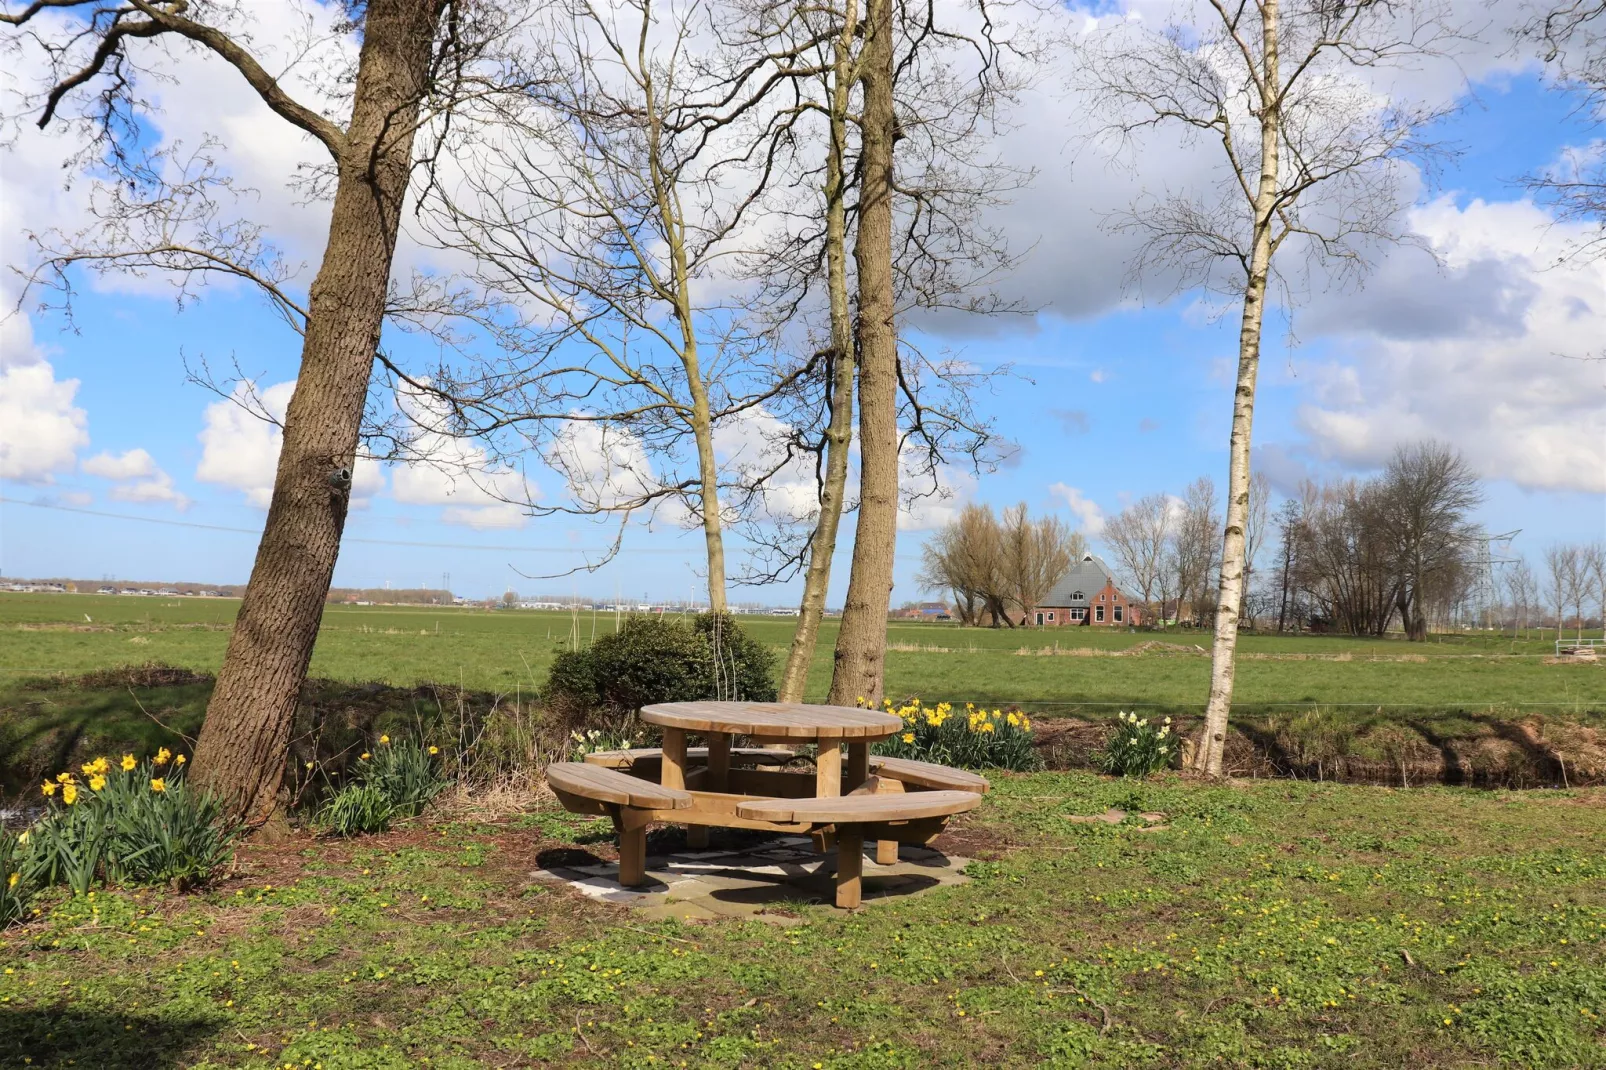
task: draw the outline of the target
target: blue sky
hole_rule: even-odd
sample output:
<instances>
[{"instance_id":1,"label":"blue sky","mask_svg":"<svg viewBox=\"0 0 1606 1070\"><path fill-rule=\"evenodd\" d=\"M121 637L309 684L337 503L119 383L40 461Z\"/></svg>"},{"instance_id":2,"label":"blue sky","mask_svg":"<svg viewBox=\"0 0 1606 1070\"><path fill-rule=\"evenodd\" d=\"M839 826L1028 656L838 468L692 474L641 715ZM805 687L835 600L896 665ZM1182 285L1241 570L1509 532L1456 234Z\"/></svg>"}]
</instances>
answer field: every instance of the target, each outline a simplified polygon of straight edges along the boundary
<instances>
[{"instance_id":1,"label":"blue sky","mask_svg":"<svg viewBox=\"0 0 1606 1070\"><path fill-rule=\"evenodd\" d=\"M1606 536L1606 499L1599 465L1604 394L1599 370L1570 359L1601 338L1606 320L1606 276L1586 268L1552 269L1550 251L1567 238L1514 182L1593 136L1568 103L1521 65L1489 65L1466 108L1441 131L1464 151L1419 198L1415 227L1447 260L1441 269L1422 253L1392 253L1361 294L1317 294L1294 318L1299 343L1290 347L1283 323L1268 324L1256 427L1257 461L1284 493L1300 478L1366 474L1397 442L1432 434L1460 446L1490 481L1481 519L1492 530L1524 529L1515 548L1536 559L1546 543ZM9 576L65 576L237 583L246 580L263 516L260 441L214 436L210 463L203 432L225 402L185 379L185 359L241 369L265 387L293 379L298 340L256 296L238 289L213 289L179 313L159 282L132 286L84 280L72 332L59 314L31 310L6 322L8 376L10 423L0 519L0 571ZM965 500L1059 512L1090 535L1129 499L1156 491L1178 493L1199 474L1224 482L1236 316L1212 319L1195 293L1141 303L1122 289L1123 265L1097 224L1121 181L1052 151L1034 161L1043 174L1003 223L1037 246L1010 285L1043 310L1032 318L919 339L985 367L1014 366L975 402L1021 452L992 474L950 473L954 499L932 505L900 535L894 603L914 599L922 529ZM545 581L519 576L563 571L610 537L608 524L566 518L494 519L498 526L448 521L440 498L399 495L393 478L351 515L337 586L437 584L446 572L458 594L579 592L604 597L684 598L698 588L699 533L632 528L620 558L595 574ZM49 143L31 149L25 138L7 159L6 265L20 267L31 254L20 233L50 211L70 227L74 204L55 194L13 197L22 184L49 174ZM284 210L285 246L308 255L323 218L320 209ZM735 599L784 604L796 598L795 584L732 591ZM848 520L832 593L839 600L852 536ZM1546 303L1582 311L1558 329ZM17 416L19 404L46 421L39 432ZM536 476L543 496L562 494L555 478Z\"/></svg>"}]
</instances>

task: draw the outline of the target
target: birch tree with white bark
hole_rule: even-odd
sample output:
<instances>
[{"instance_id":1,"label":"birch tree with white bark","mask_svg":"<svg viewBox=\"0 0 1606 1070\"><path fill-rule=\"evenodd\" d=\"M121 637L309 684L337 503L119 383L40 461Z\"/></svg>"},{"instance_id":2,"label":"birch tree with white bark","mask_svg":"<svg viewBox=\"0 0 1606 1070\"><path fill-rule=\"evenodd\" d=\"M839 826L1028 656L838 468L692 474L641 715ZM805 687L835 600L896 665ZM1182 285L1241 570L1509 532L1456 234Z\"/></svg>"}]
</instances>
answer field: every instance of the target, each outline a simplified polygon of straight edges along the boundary
<instances>
[{"instance_id":1,"label":"birch tree with white bark","mask_svg":"<svg viewBox=\"0 0 1606 1070\"><path fill-rule=\"evenodd\" d=\"M1358 279L1378 243L1404 241L1399 212L1411 162L1433 154L1424 131L1447 111L1443 105L1412 99L1404 80L1391 80L1453 49L1459 39L1448 5L1390 0L1202 0L1182 5L1165 25L1152 29L1130 20L1086 34L1075 84L1091 107L1112 117L1104 133L1117 152L1139 149L1161 129L1214 156L1216 180L1192 189L1147 191L1112 224L1141 236L1144 244L1133 274L1169 278L1179 289L1197 287L1228 297L1239 310L1238 351L1229 447L1230 463L1208 703L1203 731L1192 758L1192 769L1219 777L1233 687L1235 644L1244 591L1251 438L1265 311L1274 287L1281 282L1285 309L1298 297L1297 273L1284 270L1284 261L1301 260L1324 286Z\"/></svg>"}]
</instances>

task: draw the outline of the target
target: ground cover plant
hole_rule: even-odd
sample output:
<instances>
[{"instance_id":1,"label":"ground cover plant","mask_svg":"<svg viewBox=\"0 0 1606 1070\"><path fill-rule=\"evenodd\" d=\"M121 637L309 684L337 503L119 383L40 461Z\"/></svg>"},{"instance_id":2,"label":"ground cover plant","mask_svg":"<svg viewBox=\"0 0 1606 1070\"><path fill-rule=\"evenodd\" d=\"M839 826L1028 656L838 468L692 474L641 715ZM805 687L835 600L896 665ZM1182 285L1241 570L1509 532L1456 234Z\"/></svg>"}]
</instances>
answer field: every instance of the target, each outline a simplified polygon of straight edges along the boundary
<instances>
[{"instance_id":1,"label":"ground cover plant","mask_svg":"<svg viewBox=\"0 0 1606 1070\"><path fill-rule=\"evenodd\" d=\"M529 879L542 858L613 857L607 822L544 810L497 821L418 825L370 839L245 845L236 875L200 894L173 898L138 889L40 897L40 917L0 934L0 1062L38 1066L339 1067L908 1067L980 1065L1074 1067L1606 1067L1606 792L1399 790L1283 781L1213 787L1164 776L1140 784L1083 773L995 774L993 792L938 845L971 859L969 885L872 904L854 915L796 902L780 906L789 927L755 920L663 922ZM1164 813L1163 827L1067 821L1112 807Z\"/></svg>"},{"instance_id":2,"label":"ground cover plant","mask_svg":"<svg viewBox=\"0 0 1606 1070\"><path fill-rule=\"evenodd\" d=\"M1167 717L1159 724L1151 724L1149 720L1129 712L1119 714L1100 755L1099 766L1103 771L1117 776L1143 778L1170 766L1180 753L1179 737L1173 732L1171 718Z\"/></svg>"}]
</instances>

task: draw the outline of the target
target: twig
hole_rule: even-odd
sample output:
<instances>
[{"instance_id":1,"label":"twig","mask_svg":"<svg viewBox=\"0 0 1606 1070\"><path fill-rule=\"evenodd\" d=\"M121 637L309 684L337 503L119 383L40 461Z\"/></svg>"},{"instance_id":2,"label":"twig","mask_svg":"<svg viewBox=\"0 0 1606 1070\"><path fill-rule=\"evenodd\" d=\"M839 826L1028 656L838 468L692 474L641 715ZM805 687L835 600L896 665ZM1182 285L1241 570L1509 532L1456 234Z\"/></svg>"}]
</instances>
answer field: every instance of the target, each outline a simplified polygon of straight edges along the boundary
<instances>
[{"instance_id":1,"label":"twig","mask_svg":"<svg viewBox=\"0 0 1606 1070\"><path fill-rule=\"evenodd\" d=\"M1113 1024L1111 1015L1106 1007L1094 1001L1081 990L1072 982L1066 981L1063 991L1067 991L1078 996L1084 1000L1091 1006L1099 1011L1102 1017L1102 1024L1098 1034L1102 1036L1108 1033Z\"/></svg>"},{"instance_id":2,"label":"twig","mask_svg":"<svg viewBox=\"0 0 1606 1070\"><path fill-rule=\"evenodd\" d=\"M151 720L166 731L173 733L186 742L193 751L196 742L194 738L172 728L163 722L144 707L131 687L126 688L140 710Z\"/></svg>"},{"instance_id":3,"label":"twig","mask_svg":"<svg viewBox=\"0 0 1606 1070\"><path fill-rule=\"evenodd\" d=\"M582 1016L582 1012L576 1012L575 1025L575 1033L581 1040L588 1052L595 1054L595 1049L593 1049L585 1035L581 1029L580 1020Z\"/></svg>"}]
</instances>

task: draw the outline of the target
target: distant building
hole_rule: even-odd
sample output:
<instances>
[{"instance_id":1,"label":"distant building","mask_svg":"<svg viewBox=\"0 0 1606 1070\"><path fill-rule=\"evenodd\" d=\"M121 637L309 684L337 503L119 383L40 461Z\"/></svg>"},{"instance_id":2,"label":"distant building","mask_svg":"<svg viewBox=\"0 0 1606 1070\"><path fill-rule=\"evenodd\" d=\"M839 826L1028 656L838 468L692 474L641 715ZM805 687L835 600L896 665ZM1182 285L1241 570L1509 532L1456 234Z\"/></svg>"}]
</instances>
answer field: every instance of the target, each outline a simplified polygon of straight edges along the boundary
<instances>
[{"instance_id":1,"label":"distant building","mask_svg":"<svg viewBox=\"0 0 1606 1070\"><path fill-rule=\"evenodd\" d=\"M1134 626L1141 623L1141 609L1130 601L1116 586L1113 573L1101 559L1089 553L1083 556L1032 612L1028 622L1040 626Z\"/></svg>"},{"instance_id":2,"label":"distant building","mask_svg":"<svg viewBox=\"0 0 1606 1070\"><path fill-rule=\"evenodd\" d=\"M899 619L938 621L952 620L950 608L946 602L923 602L905 605L894 612Z\"/></svg>"},{"instance_id":3,"label":"distant building","mask_svg":"<svg viewBox=\"0 0 1606 1070\"><path fill-rule=\"evenodd\" d=\"M114 595L118 593L118 589L114 586L108 585L103 585L97 589L97 594L106 595Z\"/></svg>"}]
</instances>

